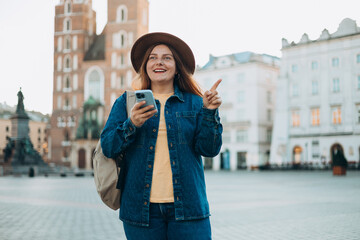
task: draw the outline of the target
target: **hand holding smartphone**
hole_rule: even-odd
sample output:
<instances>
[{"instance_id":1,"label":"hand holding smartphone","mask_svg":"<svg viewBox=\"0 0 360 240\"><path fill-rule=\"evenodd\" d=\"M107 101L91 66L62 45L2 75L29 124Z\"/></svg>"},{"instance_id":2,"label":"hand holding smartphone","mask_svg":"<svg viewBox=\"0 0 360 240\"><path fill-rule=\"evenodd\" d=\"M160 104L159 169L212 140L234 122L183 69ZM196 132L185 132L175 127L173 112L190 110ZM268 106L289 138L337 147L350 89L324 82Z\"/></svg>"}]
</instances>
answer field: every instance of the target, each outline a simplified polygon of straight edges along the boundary
<instances>
[{"instance_id":1,"label":"hand holding smartphone","mask_svg":"<svg viewBox=\"0 0 360 240\"><path fill-rule=\"evenodd\" d=\"M139 91L135 91L136 101L137 102L145 101L146 103L140 107L142 108L151 105L152 105L155 107L149 110L150 111L156 109L158 111L155 100L153 94L151 90L137 90Z\"/></svg>"}]
</instances>

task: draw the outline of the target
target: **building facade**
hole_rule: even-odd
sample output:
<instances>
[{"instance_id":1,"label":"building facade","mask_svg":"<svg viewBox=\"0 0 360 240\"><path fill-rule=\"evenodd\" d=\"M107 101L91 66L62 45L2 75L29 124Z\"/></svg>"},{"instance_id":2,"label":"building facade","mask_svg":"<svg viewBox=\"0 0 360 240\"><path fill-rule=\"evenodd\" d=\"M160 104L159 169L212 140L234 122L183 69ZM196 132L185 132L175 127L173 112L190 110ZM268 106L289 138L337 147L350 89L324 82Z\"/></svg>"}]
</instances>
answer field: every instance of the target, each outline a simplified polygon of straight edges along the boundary
<instances>
[{"instance_id":1,"label":"building facade","mask_svg":"<svg viewBox=\"0 0 360 240\"><path fill-rule=\"evenodd\" d=\"M96 14L92 7L92 0L61 0L55 8L54 58L53 101L53 111L51 119L50 149L51 161L60 165L90 169L90 160L92 153L92 147L87 146L95 144L99 134L89 131L77 131L82 120L90 117L84 115L83 106L89 100L97 102L101 107L86 114L96 115L96 120L101 130L114 102L130 85L134 74L131 66L130 55L131 46L138 37L148 32L148 0L108 0L108 18L107 23L100 35L96 35ZM87 145L86 149L82 148L81 145ZM82 161L79 167L79 157Z\"/></svg>"},{"instance_id":2,"label":"building facade","mask_svg":"<svg viewBox=\"0 0 360 240\"><path fill-rule=\"evenodd\" d=\"M336 32L331 34L325 29L317 40L310 40L307 34L304 34L298 43L289 43L286 39L282 39L282 58L277 91L278 95L275 119L274 132L272 141L270 162L274 164L292 164L299 165L303 164L328 165L331 161L335 149L342 151L349 162L359 162L360 146L360 29L354 20L344 19L340 24Z\"/></svg>"},{"instance_id":3,"label":"building facade","mask_svg":"<svg viewBox=\"0 0 360 240\"><path fill-rule=\"evenodd\" d=\"M272 131L276 84L279 68L279 58L264 54L256 54L249 51L240 53L216 57L210 55L208 63L203 67L196 70L195 77L203 89L210 89L217 79L221 78L222 82L217 89L222 98L223 102L219 109L222 124L224 129L223 134L223 143L221 152L216 158L205 158L205 168L215 169L213 170L223 169L232 170L257 168L267 163L269 159L270 149L270 143Z\"/></svg>"}]
</instances>

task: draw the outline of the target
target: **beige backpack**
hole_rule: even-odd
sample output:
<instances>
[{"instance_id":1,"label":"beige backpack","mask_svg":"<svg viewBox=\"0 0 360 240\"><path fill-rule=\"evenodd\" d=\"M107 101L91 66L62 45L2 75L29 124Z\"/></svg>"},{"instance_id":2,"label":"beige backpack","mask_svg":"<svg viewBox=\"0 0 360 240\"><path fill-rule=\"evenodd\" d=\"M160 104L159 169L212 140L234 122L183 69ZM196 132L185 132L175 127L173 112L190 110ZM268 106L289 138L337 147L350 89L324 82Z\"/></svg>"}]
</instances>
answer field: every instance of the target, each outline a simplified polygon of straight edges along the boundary
<instances>
[{"instance_id":1,"label":"beige backpack","mask_svg":"<svg viewBox=\"0 0 360 240\"><path fill-rule=\"evenodd\" d=\"M117 188L119 176L125 153L121 153L119 157L115 160L111 158L108 158L103 154L101 146L101 140L99 140L97 144L96 148L93 154L92 158L94 170L94 179L97 191L102 201L109 207L114 210L116 210L120 208L121 189ZM127 112L129 113L136 101L135 97L135 93L132 91L127 91Z\"/></svg>"}]
</instances>

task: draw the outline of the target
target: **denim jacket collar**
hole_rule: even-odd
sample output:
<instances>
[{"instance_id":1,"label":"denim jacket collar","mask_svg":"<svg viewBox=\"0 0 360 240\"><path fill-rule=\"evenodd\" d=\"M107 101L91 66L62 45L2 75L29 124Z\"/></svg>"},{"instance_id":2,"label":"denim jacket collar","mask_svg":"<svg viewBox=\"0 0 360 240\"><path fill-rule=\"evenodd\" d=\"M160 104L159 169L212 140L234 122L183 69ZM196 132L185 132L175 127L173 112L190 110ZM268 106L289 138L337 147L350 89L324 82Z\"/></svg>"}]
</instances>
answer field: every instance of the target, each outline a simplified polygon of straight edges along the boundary
<instances>
[{"instance_id":1,"label":"denim jacket collar","mask_svg":"<svg viewBox=\"0 0 360 240\"><path fill-rule=\"evenodd\" d=\"M174 93L173 97L177 97L179 101L184 102L184 98L183 93L179 88L177 84L174 84Z\"/></svg>"}]
</instances>

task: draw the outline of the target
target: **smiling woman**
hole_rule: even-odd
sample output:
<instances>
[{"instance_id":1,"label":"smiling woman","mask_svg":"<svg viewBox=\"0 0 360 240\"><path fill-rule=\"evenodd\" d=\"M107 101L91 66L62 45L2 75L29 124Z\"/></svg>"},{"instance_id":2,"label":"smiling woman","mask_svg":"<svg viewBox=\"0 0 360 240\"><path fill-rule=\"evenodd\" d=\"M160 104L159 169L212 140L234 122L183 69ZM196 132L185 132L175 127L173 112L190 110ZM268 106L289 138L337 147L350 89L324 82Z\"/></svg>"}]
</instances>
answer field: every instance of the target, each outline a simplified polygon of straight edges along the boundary
<instances>
[{"instance_id":1,"label":"smiling woman","mask_svg":"<svg viewBox=\"0 0 360 240\"><path fill-rule=\"evenodd\" d=\"M153 105L142 107L146 102L136 103L128 115L126 112L126 93L116 100L111 111L101 136L101 145L105 156L115 158L122 152L126 152L124 167L126 177L122 183L122 199L120 209L120 218L123 222L127 239L139 240L162 239L173 240L177 239L200 240L211 239L210 215L205 186L204 169L201 156L213 157L219 153L222 143L221 137L222 131L218 110L221 103L221 99L216 90L221 81L217 81L212 88L203 95L194 78L195 62L194 56L188 45L178 37L167 33L158 32L144 35L135 42L131 51L131 60L137 75L139 89L148 89L153 91L158 110L152 110Z\"/></svg>"}]
</instances>

